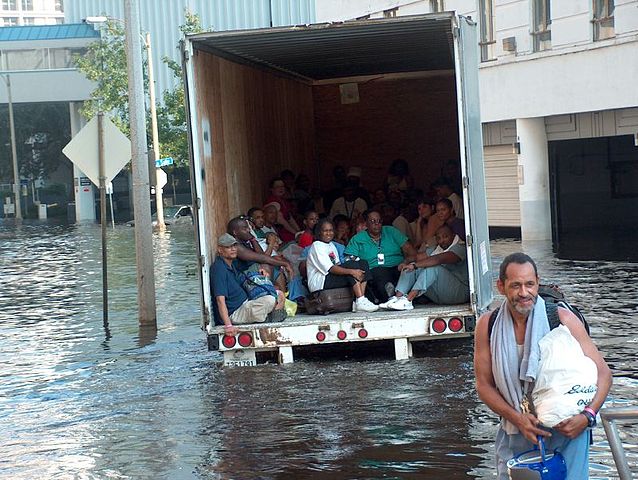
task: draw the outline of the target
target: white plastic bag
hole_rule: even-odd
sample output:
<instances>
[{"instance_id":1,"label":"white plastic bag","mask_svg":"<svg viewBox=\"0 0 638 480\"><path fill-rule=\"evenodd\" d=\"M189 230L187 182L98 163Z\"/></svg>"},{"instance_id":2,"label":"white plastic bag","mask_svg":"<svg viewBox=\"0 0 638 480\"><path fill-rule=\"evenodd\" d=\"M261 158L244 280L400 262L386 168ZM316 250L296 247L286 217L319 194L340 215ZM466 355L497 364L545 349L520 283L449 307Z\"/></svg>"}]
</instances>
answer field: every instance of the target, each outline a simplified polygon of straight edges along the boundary
<instances>
[{"instance_id":1,"label":"white plastic bag","mask_svg":"<svg viewBox=\"0 0 638 480\"><path fill-rule=\"evenodd\" d=\"M538 418L545 427L553 427L561 421L581 412L590 402L597 390L597 366L589 357L585 356L578 342L571 334L567 326L561 325L551 331L540 340L540 364L534 388L532 392L532 399Z\"/></svg>"}]
</instances>

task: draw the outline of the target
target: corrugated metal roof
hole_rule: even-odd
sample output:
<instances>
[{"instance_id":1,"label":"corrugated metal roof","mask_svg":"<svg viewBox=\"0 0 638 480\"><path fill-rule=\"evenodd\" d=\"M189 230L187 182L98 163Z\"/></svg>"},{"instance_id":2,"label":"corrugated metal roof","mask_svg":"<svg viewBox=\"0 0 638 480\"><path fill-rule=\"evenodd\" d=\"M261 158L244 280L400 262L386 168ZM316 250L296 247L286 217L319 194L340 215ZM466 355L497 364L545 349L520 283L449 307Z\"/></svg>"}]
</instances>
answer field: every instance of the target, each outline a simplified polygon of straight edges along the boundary
<instances>
[{"instance_id":1,"label":"corrugated metal roof","mask_svg":"<svg viewBox=\"0 0 638 480\"><path fill-rule=\"evenodd\" d=\"M22 41L45 40L80 38L99 38L99 33L90 25L83 23L81 24L67 24L53 25L31 26L13 26L0 28L0 41Z\"/></svg>"},{"instance_id":2,"label":"corrugated metal roof","mask_svg":"<svg viewBox=\"0 0 638 480\"><path fill-rule=\"evenodd\" d=\"M454 69L454 60L452 36L453 15L448 13L408 17L283 28L201 34L189 37L195 49L201 49L238 62L260 65L302 78L316 80L362 75L372 75L388 73L445 70Z\"/></svg>"}]
</instances>

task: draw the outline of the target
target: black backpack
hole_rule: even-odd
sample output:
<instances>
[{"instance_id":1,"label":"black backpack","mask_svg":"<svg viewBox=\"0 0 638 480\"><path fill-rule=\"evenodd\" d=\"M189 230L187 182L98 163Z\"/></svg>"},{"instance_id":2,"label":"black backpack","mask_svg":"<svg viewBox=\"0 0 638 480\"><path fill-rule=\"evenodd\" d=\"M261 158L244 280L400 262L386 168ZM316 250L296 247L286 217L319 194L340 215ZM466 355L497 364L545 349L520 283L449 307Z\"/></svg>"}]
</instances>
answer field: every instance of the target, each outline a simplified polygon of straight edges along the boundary
<instances>
[{"instance_id":1,"label":"black backpack","mask_svg":"<svg viewBox=\"0 0 638 480\"><path fill-rule=\"evenodd\" d=\"M561 324L558 314L558 306L569 310L581 321L588 335L590 335L590 331L589 324L580 310L566 301L564 293L560 289L560 287L554 284L545 285L541 284L537 293L544 299L545 303L549 326L551 330L557 327ZM488 327L488 337L490 339L494 323L498 314L500 307L497 307L490 315Z\"/></svg>"}]
</instances>

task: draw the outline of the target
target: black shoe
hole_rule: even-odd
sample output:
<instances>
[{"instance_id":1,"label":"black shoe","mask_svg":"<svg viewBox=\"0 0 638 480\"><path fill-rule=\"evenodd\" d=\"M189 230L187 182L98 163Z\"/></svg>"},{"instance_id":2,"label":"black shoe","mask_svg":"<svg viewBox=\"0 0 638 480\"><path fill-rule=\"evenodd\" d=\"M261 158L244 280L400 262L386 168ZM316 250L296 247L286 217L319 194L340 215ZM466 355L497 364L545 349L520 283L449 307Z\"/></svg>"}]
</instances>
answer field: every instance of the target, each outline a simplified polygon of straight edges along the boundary
<instances>
[{"instance_id":1,"label":"black shoe","mask_svg":"<svg viewBox=\"0 0 638 480\"><path fill-rule=\"evenodd\" d=\"M266 318L266 322L269 323L275 323L282 322L287 318L287 314L285 308L275 310L268 314Z\"/></svg>"}]
</instances>

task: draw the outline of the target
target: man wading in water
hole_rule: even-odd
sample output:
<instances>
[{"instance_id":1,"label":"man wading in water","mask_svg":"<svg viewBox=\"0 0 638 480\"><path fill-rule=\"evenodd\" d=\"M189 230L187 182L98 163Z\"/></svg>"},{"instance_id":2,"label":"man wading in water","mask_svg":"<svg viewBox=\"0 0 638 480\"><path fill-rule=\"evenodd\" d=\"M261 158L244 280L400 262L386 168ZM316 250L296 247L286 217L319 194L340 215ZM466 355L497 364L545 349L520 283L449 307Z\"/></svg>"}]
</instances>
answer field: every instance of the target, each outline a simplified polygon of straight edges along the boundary
<instances>
[{"instance_id":1,"label":"man wading in water","mask_svg":"<svg viewBox=\"0 0 638 480\"><path fill-rule=\"evenodd\" d=\"M544 300L538 296L539 282L536 265L530 257L522 253L515 253L506 257L501 264L497 284L498 291L506 297L500 307L490 336L489 329L491 312L482 315L476 326L474 362L477 392L481 400L502 419L495 439L496 463L499 480L509 479L506 463L509 459L532 448L539 435L544 437L547 451L559 450L565 458L568 480L583 480L588 478L589 462L589 436L588 427L594 426L596 414L603 404L611 386L612 378L610 370L579 319L567 309L558 308L559 320L579 343L584 354L596 364L598 374L596 394L582 412L564 420L550 430L542 428L537 417L531 413L523 411L525 391L532 391L528 384L535 379L539 361L539 350L538 342L550 329Z\"/></svg>"}]
</instances>

